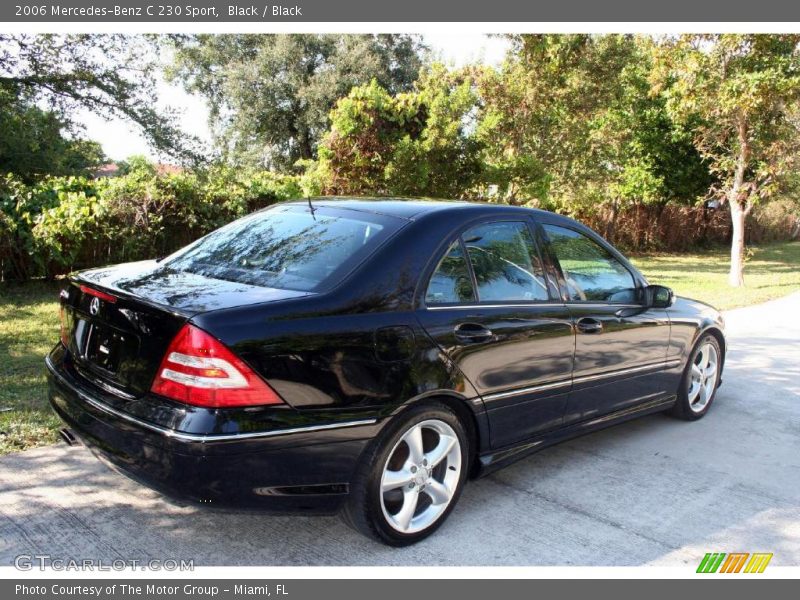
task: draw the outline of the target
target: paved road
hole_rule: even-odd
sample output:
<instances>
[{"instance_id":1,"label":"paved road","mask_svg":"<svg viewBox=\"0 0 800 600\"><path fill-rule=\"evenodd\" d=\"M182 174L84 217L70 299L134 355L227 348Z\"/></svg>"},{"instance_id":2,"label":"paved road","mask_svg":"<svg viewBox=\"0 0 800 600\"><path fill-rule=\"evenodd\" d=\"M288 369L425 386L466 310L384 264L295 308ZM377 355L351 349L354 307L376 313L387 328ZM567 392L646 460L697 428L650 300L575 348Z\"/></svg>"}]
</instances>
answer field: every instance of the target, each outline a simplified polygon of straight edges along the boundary
<instances>
[{"instance_id":1,"label":"paved road","mask_svg":"<svg viewBox=\"0 0 800 600\"><path fill-rule=\"evenodd\" d=\"M157 495L104 468L85 449L61 444L0 458L0 564L10 564L15 555L43 553L62 558L193 558L196 565L341 565L696 565L706 551L774 551L773 564L800 565L800 293L776 301L727 313L731 348L723 386L709 415L698 423L683 423L658 414L548 449L488 478L468 484L456 511L434 537L412 548L391 550L357 535L333 517L278 517L214 514L166 503Z\"/></svg>"}]
</instances>

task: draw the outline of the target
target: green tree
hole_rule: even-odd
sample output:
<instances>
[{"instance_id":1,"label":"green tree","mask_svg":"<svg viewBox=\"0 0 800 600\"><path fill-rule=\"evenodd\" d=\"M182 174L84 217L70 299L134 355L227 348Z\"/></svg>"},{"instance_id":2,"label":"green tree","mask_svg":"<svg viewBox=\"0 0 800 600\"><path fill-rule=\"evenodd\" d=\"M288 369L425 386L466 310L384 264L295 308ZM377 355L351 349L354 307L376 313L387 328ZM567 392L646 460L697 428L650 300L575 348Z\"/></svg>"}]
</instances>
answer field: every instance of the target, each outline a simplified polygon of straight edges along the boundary
<instances>
[{"instance_id":1,"label":"green tree","mask_svg":"<svg viewBox=\"0 0 800 600\"><path fill-rule=\"evenodd\" d=\"M477 101L472 78L468 71L449 71L441 65L434 65L422 73L413 91L393 95L374 80L370 84L354 88L347 97L341 99L331 113L331 128L321 143L316 175L320 178L322 190L330 193L452 197L462 196L474 183L480 172L480 147L474 136L474 121Z\"/></svg>"},{"instance_id":2,"label":"green tree","mask_svg":"<svg viewBox=\"0 0 800 600\"><path fill-rule=\"evenodd\" d=\"M663 98L650 95L648 39L625 35L513 35L513 49L501 70L485 69L478 83L483 103L478 134L485 145L486 181L498 186L502 198L512 202L535 202L569 213L607 203L613 208L609 235L613 235L615 216L620 208L628 204L665 202L677 198L694 198L708 186L708 172L691 143L681 136L667 115Z\"/></svg>"},{"instance_id":3,"label":"green tree","mask_svg":"<svg viewBox=\"0 0 800 600\"><path fill-rule=\"evenodd\" d=\"M87 169L101 165L106 159L98 143L82 139L70 133L69 126L54 113L13 97L9 91L0 88L0 172L17 174L24 182L31 182L45 175L74 175L87 174Z\"/></svg>"},{"instance_id":4,"label":"green tree","mask_svg":"<svg viewBox=\"0 0 800 600\"><path fill-rule=\"evenodd\" d=\"M136 123L154 148L176 158L197 161L200 157L194 142L174 126L171 111L160 112L154 105L156 64L153 46L142 37L121 35L57 34L34 35L0 33L0 113L12 110L14 106L37 106L54 114L66 128L73 125L72 117L77 108L84 108L107 118L123 118Z\"/></svg>"},{"instance_id":5,"label":"green tree","mask_svg":"<svg viewBox=\"0 0 800 600\"><path fill-rule=\"evenodd\" d=\"M613 240L619 210L640 204L665 206L669 201L692 204L705 193L713 180L704 161L692 144L690 137L669 118L663 96L650 94L649 76L652 66L649 38L617 37L615 43L624 45L625 53L619 53L618 71L611 82L613 90L602 105L592 108L586 122L589 142L587 152L577 159L588 163L583 167L584 178L579 179L578 190L590 199L595 198L612 207L606 235Z\"/></svg>"},{"instance_id":6,"label":"green tree","mask_svg":"<svg viewBox=\"0 0 800 600\"><path fill-rule=\"evenodd\" d=\"M730 208L733 228L729 282L733 287L743 286L745 219L759 200L770 195L796 164L798 150L797 111L800 98L800 57L798 53L799 35L687 35L662 40L655 50L654 89L667 97L667 109L676 121L692 124L694 144L720 182L713 190Z\"/></svg>"},{"instance_id":7,"label":"green tree","mask_svg":"<svg viewBox=\"0 0 800 600\"><path fill-rule=\"evenodd\" d=\"M572 209L579 203L593 203L585 194L587 182L595 180L600 163L594 155L597 147L592 145L592 127L600 110L605 110L621 96L620 74L629 63L635 49L631 36L597 36L579 34L575 35L512 35L513 49L499 73L487 72L480 85L484 104L480 133L487 146L486 160L504 197L511 202L539 200L555 208Z\"/></svg>"},{"instance_id":8,"label":"green tree","mask_svg":"<svg viewBox=\"0 0 800 600\"><path fill-rule=\"evenodd\" d=\"M169 38L174 51L174 62L168 74L182 82L189 91L202 94L208 101L211 109L210 119L222 156L240 164L290 170L298 159L310 160L316 157L317 144L329 125L328 116L336 101L348 94L353 87L375 80L392 94L411 89L420 69L423 47L415 37L404 35L321 35L317 34L273 35L219 35L173 36Z\"/></svg>"}]
</instances>

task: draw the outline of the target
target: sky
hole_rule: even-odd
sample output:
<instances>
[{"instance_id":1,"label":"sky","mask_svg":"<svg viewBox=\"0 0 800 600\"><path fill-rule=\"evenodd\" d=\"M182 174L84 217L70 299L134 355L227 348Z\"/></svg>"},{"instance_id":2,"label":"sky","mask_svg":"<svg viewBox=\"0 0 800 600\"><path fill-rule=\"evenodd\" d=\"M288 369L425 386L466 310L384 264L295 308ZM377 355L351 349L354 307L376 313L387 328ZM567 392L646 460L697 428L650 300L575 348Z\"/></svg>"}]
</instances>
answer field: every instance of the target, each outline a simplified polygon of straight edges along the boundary
<instances>
[{"instance_id":1,"label":"sky","mask_svg":"<svg viewBox=\"0 0 800 600\"><path fill-rule=\"evenodd\" d=\"M476 62L497 65L502 62L509 45L508 40L479 34L468 33L464 34L427 34L423 36L425 42L431 49L435 58L449 65L457 67ZM80 111L75 119L85 127L85 137L100 142L106 155L113 160L121 160L131 155L142 154L154 160L160 159L150 148L135 126L123 120L114 120L108 121L88 111ZM174 85L161 81L158 86L158 98L153 100L160 106L170 106L178 109L180 113L179 124L182 130L207 142L211 141L208 125L208 109L202 97L186 93L179 85Z\"/></svg>"}]
</instances>

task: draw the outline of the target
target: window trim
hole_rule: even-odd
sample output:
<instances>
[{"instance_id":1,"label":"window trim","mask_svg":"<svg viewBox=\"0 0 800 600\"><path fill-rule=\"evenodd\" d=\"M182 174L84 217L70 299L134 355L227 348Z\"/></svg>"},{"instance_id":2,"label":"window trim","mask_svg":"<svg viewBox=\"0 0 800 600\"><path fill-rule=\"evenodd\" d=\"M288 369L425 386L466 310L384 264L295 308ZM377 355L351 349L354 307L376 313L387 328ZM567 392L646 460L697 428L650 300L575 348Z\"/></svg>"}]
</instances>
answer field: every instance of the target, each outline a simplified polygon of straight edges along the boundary
<instances>
[{"instance_id":1,"label":"window trim","mask_svg":"<svg viewBox=\"0 0 800 600\"><path fill-rule=\"evenodd\" d=\"M538 253L545 277L545 282L547 286L549 300L547 304L557 303L562 305L564 301L561 291L561 285L560 281L556 281L554 287L548 272L551 266L555 266L548 246L549 242L540 229L541 225L532 215L528 215L528 226ZM561 273L557 270L556 274L557 276Z\"/></svg>"},{"instance_id":2,"label":"window trim","mask_svg":"<svg viewBox=\"0 0 800 600\"><path fill-rule=\"evenodd\" d=\"M640 291L643 286L636 272L632 270L626 259L617 251L602 239L598 239L584 231L568 224L545 221L538 222L544 242L547 246L549 256L557 270L563 303L569 305L589 306L593 305L602 306L611 306L623 308L628 307L643 307L642 301L632 302L618 302L590 300L576 300L572 299L566 284L566 280L560 260L552 247L552 242L546 230L546 226L556 227L574 232L587 238L608 252L629 274L633 282L636 295L640 297Z\"/></svg>"},{"instance_id":3,"label":"window trim","mask_svg":"<svg viewBox=\"0 0 800 600\"><path fill-rule=\"evenodd\" d=\"M426 269L420 282L424 282L418 295L417 308L430 310L495 308L519 308L540 306L561 305L565 303L560 297L560 289L553 290L546 271L547 263L544 257L541 238L536 230L536 223L531 215L505 215L494 217L482 217L458 228L443 244L443 248ZM510 300L505 302L494 300L481 301L475 274L463 236L465 232L476 227L502 222L519 223L528 229L537 256L543 269L548 300ZM457 239L469 271L474 293L476 300L472 302L439 303L429 304L426 300L428 286L439 264Z\"/></svg>"},{"instance_id":4,"label":"window trim","mask_svg":"<svg viewBox=\"0 0 800 600\"><path fill-rule=\"evenodd\" d=\"M463 240L463 232L458 235L457 240L467 267L472 287L474 303L480 303L480 298L477 280L465 241ZM466 303L456 303L458 306Z\"/></svg>"}]
</instances>

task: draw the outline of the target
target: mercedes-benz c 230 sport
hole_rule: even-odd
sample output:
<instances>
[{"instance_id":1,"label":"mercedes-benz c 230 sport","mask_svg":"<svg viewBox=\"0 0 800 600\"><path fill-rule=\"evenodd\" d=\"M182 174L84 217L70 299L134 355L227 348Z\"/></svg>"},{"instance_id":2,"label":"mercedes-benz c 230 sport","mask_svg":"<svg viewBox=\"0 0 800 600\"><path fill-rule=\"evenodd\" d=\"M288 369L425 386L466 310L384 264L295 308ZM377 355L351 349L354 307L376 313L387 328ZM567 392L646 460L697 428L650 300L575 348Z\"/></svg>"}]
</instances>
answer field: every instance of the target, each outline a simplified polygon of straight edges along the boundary
<instances>
[{"instance_id":1,"label":"mercedes-benz c 230 sport","mask_svg":"<svg viewBox=\"0 0 800 600\"><path fill-rule=\"evenodd\" d=\"M164 259L87 270L71 277L61 296L62 338L46 359L51 404L70 429L106 462L165 494L205 505L275 511L340 512L351 527L391 545L407 545L437 530L454 508L466 482L559 441L661 410L690 421L708 412L721 379L726 347L721 314L703 303L675 297L670 289L649 283L626 258L590 229L568 218L540 210L489 204L400 200L314 199L276 205L231 223Z\"/></svg>"}]
</instances>

